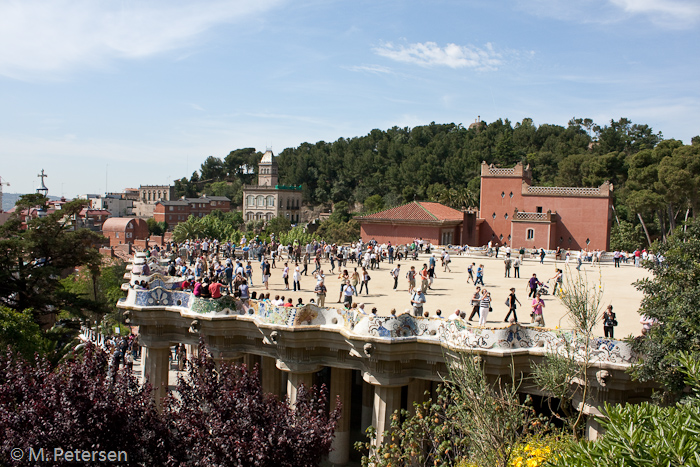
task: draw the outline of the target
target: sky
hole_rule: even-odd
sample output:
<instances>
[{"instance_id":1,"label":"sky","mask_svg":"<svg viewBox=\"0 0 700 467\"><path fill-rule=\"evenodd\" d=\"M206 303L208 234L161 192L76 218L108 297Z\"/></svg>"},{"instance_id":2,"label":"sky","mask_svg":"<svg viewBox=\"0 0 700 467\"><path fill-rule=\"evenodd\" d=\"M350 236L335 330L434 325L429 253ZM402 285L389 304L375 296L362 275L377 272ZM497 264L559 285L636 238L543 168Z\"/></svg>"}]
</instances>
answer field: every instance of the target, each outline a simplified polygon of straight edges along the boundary
<instances>
[{"instance_id":1,"label":"sky","mask_svg":"<svg viewBox=\"0 0 700 467\"><path fill-rule=\"evenodd\" d=\"M32 193L41 183L37 175L44 168L50 195L70 197L119 191L141 185L167 184L196 170L209 155L224 158L231 150L248 147L279 152L288 147L365 135L375 128L412 127L433 122L471 124L478 116L489 123L501 117L515 123L531 117L535 124L566 125L571 118L591 118L600 125L625 117L688 144L700 131L700 0L504 0L497 1L265 0L140 0L3 0L0 4L0 172L6 192Z\"/></svg>"}]
</instances>

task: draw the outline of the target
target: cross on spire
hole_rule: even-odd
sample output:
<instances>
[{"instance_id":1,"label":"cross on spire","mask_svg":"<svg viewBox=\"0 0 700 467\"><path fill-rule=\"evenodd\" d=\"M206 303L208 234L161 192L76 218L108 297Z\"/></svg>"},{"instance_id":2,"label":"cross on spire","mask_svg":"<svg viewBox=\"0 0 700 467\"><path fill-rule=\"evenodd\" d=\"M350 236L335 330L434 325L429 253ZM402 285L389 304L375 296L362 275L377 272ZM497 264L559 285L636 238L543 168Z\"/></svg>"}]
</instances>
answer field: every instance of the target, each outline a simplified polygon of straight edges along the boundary
<instances>
[{"instance_id":1,"label":"cross on spire","mask_svg":"<svg viewBox=\"0 0 700 467\"><path fill-rule=\"evenodd\" d=\"M45 196L46 196L48 192L48 188L46 187L44 182L44 178L49 177L45 173L44 169L42 169L41 173L36 176L41 179L41 187L37 189L37 193L41 193Z\"/></svg>"}]
</instances>

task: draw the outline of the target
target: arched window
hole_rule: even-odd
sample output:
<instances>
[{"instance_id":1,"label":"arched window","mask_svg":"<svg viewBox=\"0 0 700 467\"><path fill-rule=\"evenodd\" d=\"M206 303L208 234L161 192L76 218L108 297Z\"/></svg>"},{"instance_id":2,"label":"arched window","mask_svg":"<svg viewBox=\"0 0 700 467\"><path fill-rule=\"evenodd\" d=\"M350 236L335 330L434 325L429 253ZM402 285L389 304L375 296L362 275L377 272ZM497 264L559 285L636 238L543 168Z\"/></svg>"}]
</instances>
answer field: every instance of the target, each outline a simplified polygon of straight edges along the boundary
<instances>
[{"instance_id":1,"label":"arched window","mask_svg":"<svg viewBox=\"0 0 700 467\"><path fill-rule=\"evenodd\" d=\"M262 195L258 195L257 198L257 206L260 207L264 206L264 196Z\"/></svg>"},{"instance_id":2,"label":"arched window","mask_svg":"<svg viewBox=\"0 0 700 467\"><path fill-rule=\"evenodd\" d=\"M252 195L248 195L247 198L247 205L250 206L254 206L255 204L255 197Z\"/></svg>"},{"instance_id":3,"label":"arched window","mask_svg":"<svg viewBox=\"0 0 700 467\"><path fill-rule=\"evenodd\" d=\"M254 213L250 212L249 211L246 215L246 221L252 221L254 218Z\"/></svg>"},{"instance_id":4,"label":"arched window","mask_svg":"<svg viewBox=\"0 0 700 467\"><path fill-rule=\"evenodd\" d=\"M267 206L270 207L274 207L275 203L274 202L274 196L271 195L267 197Z\"/></svg>"}]
</instances>

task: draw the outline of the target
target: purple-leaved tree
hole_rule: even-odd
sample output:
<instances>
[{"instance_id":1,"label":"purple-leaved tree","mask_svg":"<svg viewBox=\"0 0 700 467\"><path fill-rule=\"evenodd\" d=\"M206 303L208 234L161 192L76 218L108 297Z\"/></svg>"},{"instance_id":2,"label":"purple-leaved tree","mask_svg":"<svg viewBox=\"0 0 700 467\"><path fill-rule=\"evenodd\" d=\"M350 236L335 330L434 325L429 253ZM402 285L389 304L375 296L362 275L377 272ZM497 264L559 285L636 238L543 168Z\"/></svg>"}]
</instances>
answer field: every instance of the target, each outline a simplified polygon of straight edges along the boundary
<instances>
[{"instance_id":1,"label":"purple-leaved tree","mask_svg":"<svg viewBox=\"0 0 700 467\"><path fill-rule=\"evenodd\" d=\"M324 385L320 390L301 387L294 408L287 401L263 392L257 367L251 370L244 365L237 366L223 363L218 367L202 345L198 358L194 359L186 377L178 381L177 392L165 400L164 413L179 448L176 455L184 464L198 466L265 466L286 467L315 466L330 452L335 428L340 415L340 407L329 413L327 409L328 393Z\"/></svg>"}]
</instances>

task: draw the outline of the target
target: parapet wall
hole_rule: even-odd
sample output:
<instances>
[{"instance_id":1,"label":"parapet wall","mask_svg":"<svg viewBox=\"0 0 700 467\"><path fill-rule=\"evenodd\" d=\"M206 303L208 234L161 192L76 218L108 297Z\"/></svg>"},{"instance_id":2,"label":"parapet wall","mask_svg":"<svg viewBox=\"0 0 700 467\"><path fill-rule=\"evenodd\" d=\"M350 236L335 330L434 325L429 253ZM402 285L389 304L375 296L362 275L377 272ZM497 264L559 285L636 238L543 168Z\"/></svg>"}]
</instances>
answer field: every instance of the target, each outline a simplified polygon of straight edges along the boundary
<instances>
[{"instance_id":1,"label":"parapet wall","mask_svg":"<svg viewBox=\"0 0 700 467\"><path fill-rule=\"evenodd\" d=\"M515 323L505 328L476 327L460 319L423 318L404 314L394 317L368 315L343 308L322 308L309 304L299 307L277 307L266 301L249 300L247 304L228 296L217 299L204 299L195 297L190 293L159 286L149 290L129 289L128 296L117 303L118 308L140 312L130 313L131 324L143 324L136 317L145 317L148 312L167 311L169 315L200 322L204 320L234 326L240 321L251 322L260 328L273 326L277 329L313 331L333 332L359 340L371 340L388 344L413 340L427 346L434 347L440 352L447 350L487 350L512 351L520 354L524 351L540 356L545 352L557 351L576 338L571 331L525 326ZM606 339L596 338L591 343L594 349L594 364L604 367L626 368L637 360L627 343ZM154 277L151 283L163 282L161 277ZM583 341L577 344L583 349Z\"/></svg>"}]
</instances>

